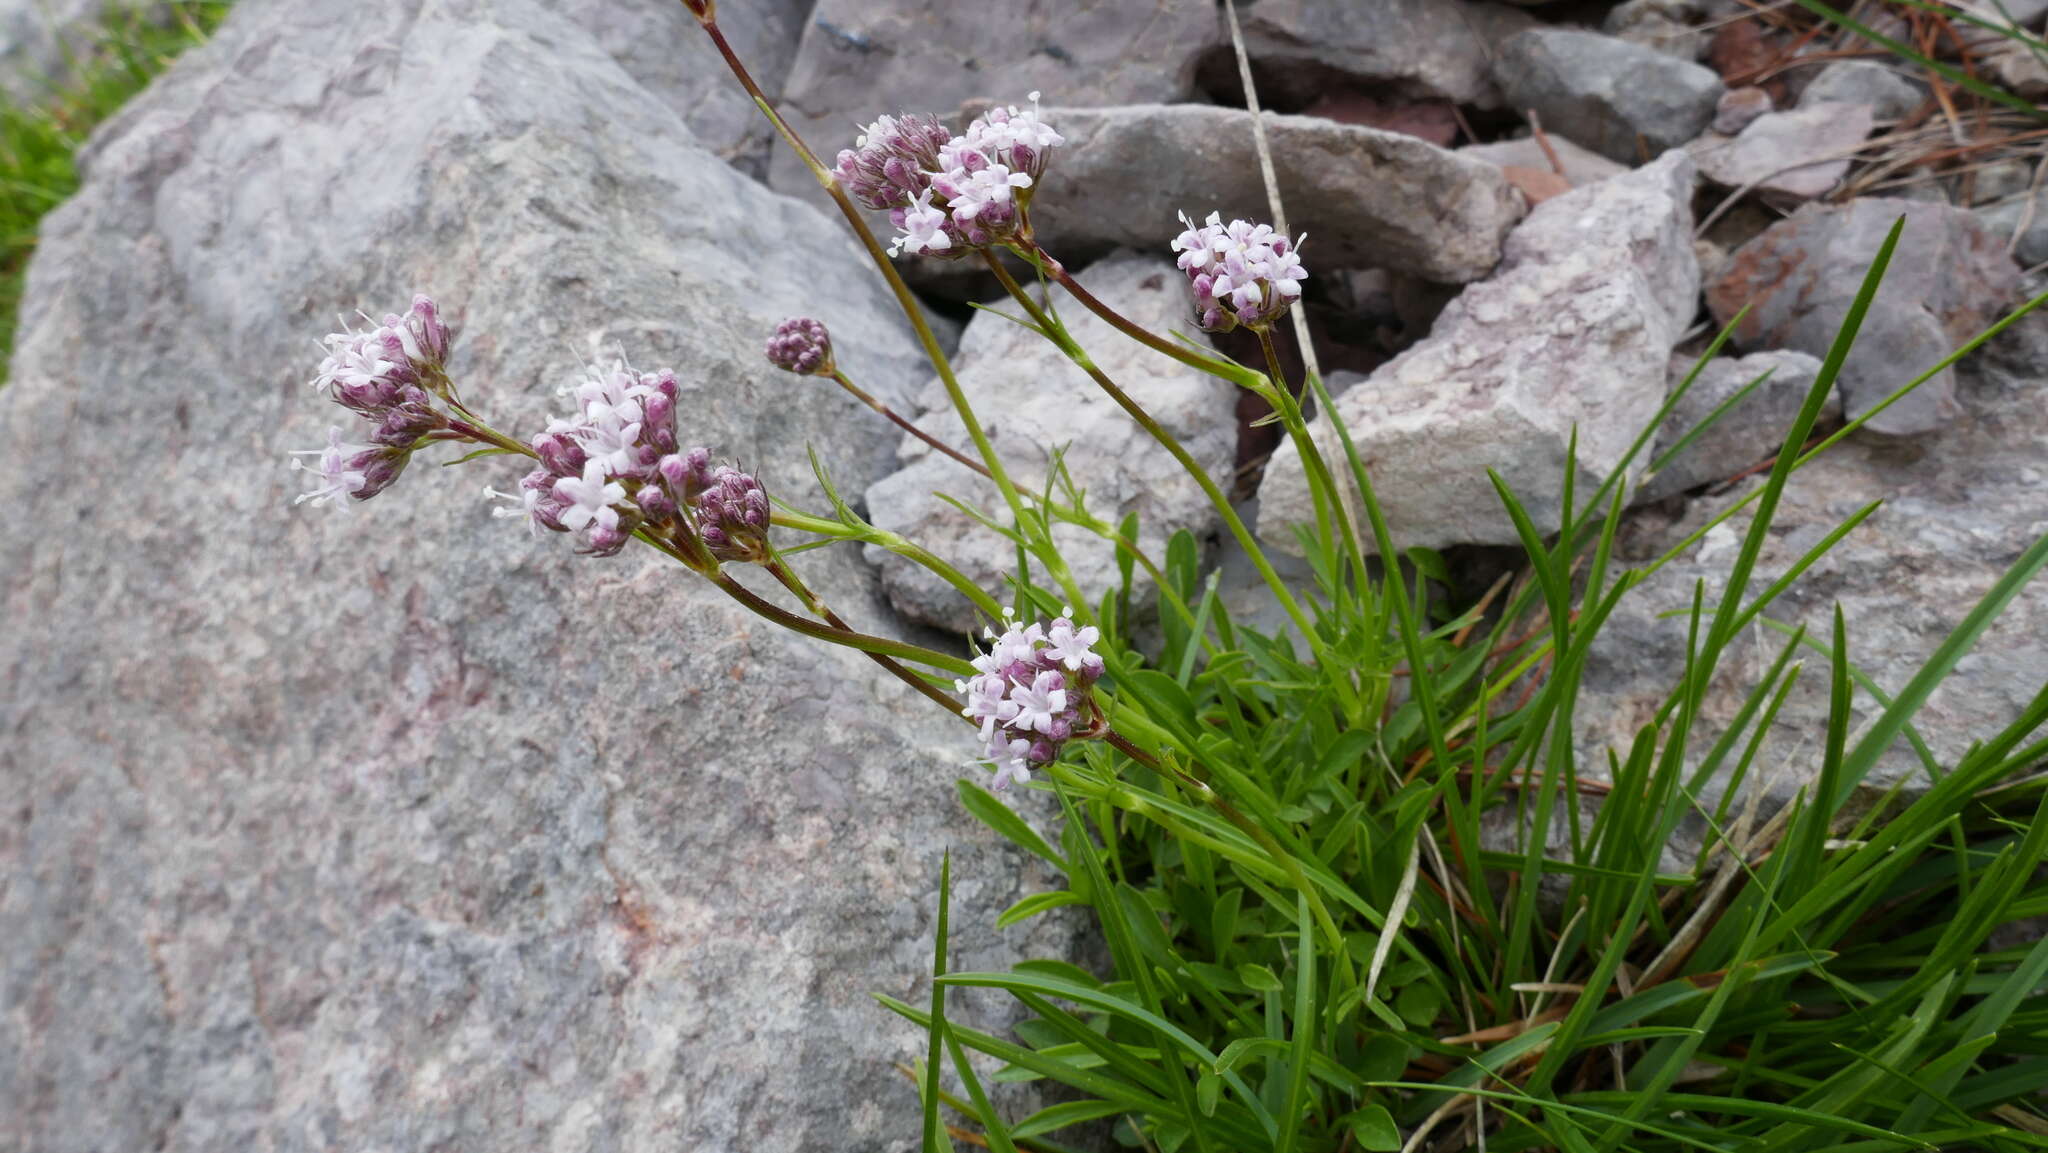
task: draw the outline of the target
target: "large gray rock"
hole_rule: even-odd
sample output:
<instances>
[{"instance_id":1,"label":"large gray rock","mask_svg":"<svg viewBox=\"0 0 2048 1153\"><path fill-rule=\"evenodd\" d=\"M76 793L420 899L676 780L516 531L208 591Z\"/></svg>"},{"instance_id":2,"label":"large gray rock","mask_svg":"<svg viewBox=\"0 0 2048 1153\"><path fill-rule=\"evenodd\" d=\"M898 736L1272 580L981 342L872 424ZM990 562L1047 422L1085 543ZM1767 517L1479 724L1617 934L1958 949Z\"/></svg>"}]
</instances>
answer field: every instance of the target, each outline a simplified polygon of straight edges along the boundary
<instances>
[{"instance_id":1,"label":"large gray rock","mask_svg":"<svg viewBox=\"0 0 2048 1153\"><path fill-rule=\"evenodd\" d=\"M1157 561L1172 533L1186 529L1202 540L1216 533L1221 521L1197 484L1172 457L1049 342L998 315L982 311L967 325L954 364L989 435L1016 484L1033 493L1043 492L1054 452L1063 450L1066 469L1095 517L1114 525L1133 512L1140 516L1139 546ZM937 495L943 492L1004 521L1008 511L995 485L915 438L904 437L905 468L868 487L867 502L872 522L932 549L993 595L1007 597L1006 577L1016 569L1016 546ZM1056 289L1052 301L1070 332L1106 374L1160 422L1217 479L1228 477L1236 448L1235 391L1229 384L1178 363L1134 342ZM1155 256L1122 255L1092 266L1078 276L1089 291L1152 331L1188 330L1186 279L1171 263ZM963 633L980 625L971 603L925 568L878 548L869 549L893 606L912 619ZM1091 605L1120 582L1114 546L1085 528L1056 524L1054 537ZM925 389L919 426L973 454L937 379ZM1020 312L1006 296L990 306L1015 315Z\"/></svg>"},{"instance_id":2,"label":"large gray rock","mask_svg":"<svg viewBox=\"0 0 2048 1153\"><path fill-rule=\"evenodd\" d=\"M1721 357L1707 363L1661 427L1653 447L1653 460L1663 455L1728 400L1768 372L1768 378L1739 403L1726 412L1640 487L1640 500L1657 500L1717 481L1725 481L1772 455L1780 448L1820 370L1821 360L1798 351L1758 352L1742 358ZM1674 390L1696 366L1695 357L1674 357L1670 363L1670 380ZM1839 418L1840 401L1831 390L1821 419L1829 421Z\"/></svg>"},{"instance_id":3,"label":"large gray rock","mask_svg":"<svg viewBox=\"0 0 2048 1153\"><path fill-rule=\"evenodd\" d=\"M334 314L436 291L458 333L452 368L475 407L524 434L558 406L552 386L616 347L682 373L686 429L760 470L773 491L815 506L806 443L854 490L891 468L894 442L850 401L792 388L759 354L768 326L800 308L832 321L846 360L896 400L921 363L890 301L831 220L743 178L696 143L664 106L544 0L241 0L223 28L94 137L80 194L49 217L30 275L11 383L0 394L0 496L20 531L0 556L0 1147L49 1153L139 1150L911 1149L916 1097L890 1065L923 1052L923 1035L878 1010L869 990L921 998L941 850L955 847L955 944L968 968L1065 948L1069 922L991 933L994 913L1046 879L963 817L949 795L972 732L851 655L784 635L643 550L596 562L489 518L478 490L518 475L492 459L446 474L426 460L354 517L292 506L283 450L317 443L335 413L304 386ZM828 549L799 558L818 589L859 625L893 629L866 565Z\"/></svg>"},{"instance_id":4,"label":"large gray rock","mask_svg":"<svg viewBox=\"0 0 2048 1153\"><path fill-rule=\"evenodd\" d=\"M1752 190L1769 200L1796 201L1815 199L1831 191L1847 172L1852 151L1868 137L1873 123L1869 105L1846 103L1818 103L1783 112L1767 112L1752 119L1733 136L1711 131L1689 145L1704 179L1728 188Z\"/></svg>"},{"instance_id":5,"label":"large gray rock","mask_svg":"<svg viewBox=\"0 0 2048 1153\"><path fill-rule=\"evenodd\" d=\"M1855 103L1869 106L1875 119L1888 121L1900 119L1912 113L1926 98L1926 91L1921 85L1876 61L1844 60L1828 63L1815 74L1800 94L1799 103L1802 108L1828 103Z\"/></svg>"},{"instance_id":6,"label":"large gray rock","mask_svg":"<svg viewBox=\"0 0 2048 1153\"><path fill-rule=\"evenodd\" d=\"M1531 17L1516 9L1482 0L1377 0L1373 3L1328 3L1323 0L1261 0L1243 10L1242 25L1249 55L1274 75L1264 88L1326 84L1331 77L1370 84L1398 99L1439 99L1486 108L1498 107L1501 97L1490 76L1493 46L1535 23Z\"/></svg>"},{"instance_id":7,"label":"large gray rock","mask_svg":"<svg viewBox=\"0 0 2048 1153\"><path fill-rule=\"evenodd\" d=\"M1492 278L1469 287L1441 313L1428 337L1347 391L1336 403L1366 462L1397 547L1514 543L1519 537L1485 473L1491 467L1511 486L1541 529L1553 529L1560 520L1562 486L1574 426L1578 434L1578 493L1588 495L1616 467L1634 437L1654 418L1665 394L1668 356L1697 309L1698 269L1690 242L1694 166L1682 152L1672 152L1651 165L1572 191L1539 205L1508 240L1501 268ZM1310 520L1312 507L1300 460L1284 445L1270 463L1260 491L1262 538L1287 552L1297 549L1290 526Z\"/></svg>"},{"instance_id":8,"label":"large gray rock","mask_svg":"<svg viewBox=\"0 0 2048 1153\"><path fill-rule=\"evenodd\" d=\"M765 177L770 149L776 146L773 131L755 103L730 72L720 52L680 0L561 0L558 9L584 27L636 82L681 116L703 145L755 177ZM811 0L749 0L720 6L717 24L769 98L778 99L801 39Z\"/></svg>"},{"instance_id":9,"label":"large gray rock","mask_svg":"<svg viewBox=\"0 0 2048 1153\"><path fill-rule=\"evenodd\" d=\"M1899 243L1839 380L1847 417L1856 419L1994 321L2013 294L2019 272L2004 252L2004 242L1970 211L1938 203L1866 198L1835 205L1808 204L1737 250L1707 287L1707 300L1718 324L1727 325L1746 304L1752 308L1733 335L1743 348L1789 348L1824 356L1887 233L1902 215L1907 219ZM1870 421L1865 428L1888 435L1919 435L1941 427L1956 411L1953 370L1945 370Z\"/></svg>"},{"instance_id":10,"label":"large gray rock","mask_svg":"<svg viewBox=\"0 0 2048 1153\"><path fill-rule=\"evenodd\" d=\"M1503 44L1495 63L1495 76L1511 108L1537 111L1545 128L1625 163L1634 163L1645 153L1654 156L1692 140L1708 127L1723 89L1721 79L1710 69L1642 45L1587 31L1562 28L1535 28L1519 34Z\"/></svg>"},{"instance_id":11,"label":"large gray rock","mask_svg":"<svg viewBox=\"0 0 2048 1153\"><path fill-rule=\"evenodd\" d=\"M826 164L878 115L908 110L946 114L967 99L1022 104L1029 92L1039 89L1050 104L1077 106L1176 101L1192 96L1196 61L1222 36L1215 6L1208 0L1152 0L1144 5L1076 4L1068 0L1018 0L1012 4L961 3L956 0L818 0L788 79L782 112ZM786 149L778 149L770 171L774 187L807 196L817 196L812 177Z\"/></svg>"},{"instance_id":12,"label":"large gray rock","mask_svg":"<svg viewBox=\"0 0 2048 1153\"><path fill-rule=\"evenodd\" d=\"M2036 359L2029 378L2006 387L1966 378L1964 412L1933 445L1848 439L1796 474L1785 489L1749 590L1752 598L1852 513L1875 499L1885 503L1769 607L1766 615L1784 625L1807 625L1809 638L1828 645L1835 603L1846 612L1850 660L1889 696L1900 691L1957 624L2028 546L2048 531L2048 430L2039 419L2046 382ZM1581 773L1601 773L1607 746L1626 758L1629 743L1683 673L1688 623L1685 613L1696 581L1704 581L1707 606L1715 604L1750 520L1746 510L1626 596L1593 646L1576 715ZM1943 769L1951 768L1972 741L1991 738L2048 679L2048 581L2027 584L1912 722ZM1766 797L1779 804L1817 780L1828 707L1828 660L1808 649L1802 673L1759 757L1757 773L1775 776ZM1703 753L1723 731L1788 637L1757 624L1733 643L1709 691L1690 746ZM1762 480L1733 494L1699 502L1677 525L1630 545L1624 561L1641 566ZM1902 782L1909 796L1929 783L1919 759L1902 736L1864 783L1866 796ZM1858 687L1851 740L1879 707Z\"/></svg>"},{"instance_id":13,"label":"large gray rock","mask_svg":"<svg viewBox=\"0 0 2048 1153\"><path fill-rule=\"evenodd\" d=\"M1387 267L1437 282L1464 283L1486 275L1499 260L1502 240L1524 212L1523 201L1494 165L1438 147L1414 137L1310 117L1267 114L1266 125L1280 188L1292 229L1309 234L1303 257L1312 268ZM1049 249L1071 263L1118 246L1163 253L1182 227L1175 214L1185 211L1198 221L1211 211L1263 221L1271 216L1255 149L1250 112L1202 105L1145 105L1102 109L1061 109L1046 116L1065 136L1032 203L1032 224Z\"/></svg>"}]
</instances>

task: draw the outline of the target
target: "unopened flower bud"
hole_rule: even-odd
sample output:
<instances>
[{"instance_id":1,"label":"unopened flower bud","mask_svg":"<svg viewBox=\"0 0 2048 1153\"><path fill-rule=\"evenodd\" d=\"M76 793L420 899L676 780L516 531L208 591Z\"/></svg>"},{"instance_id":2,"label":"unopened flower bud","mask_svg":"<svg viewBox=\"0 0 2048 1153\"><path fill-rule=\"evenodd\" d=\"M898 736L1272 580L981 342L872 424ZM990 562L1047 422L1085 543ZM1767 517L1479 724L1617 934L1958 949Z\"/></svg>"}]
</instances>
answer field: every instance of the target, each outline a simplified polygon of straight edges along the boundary
<instances>
[{"instance_id":1,"label":"unopened flower bud","mask_svg":"<svg viewBox=\"0 0 2048 1153\"><path fill-rule=\"evenodd\" d=\"M634 498L636 503L649 523L659 525L673 521L677 511L676 503L660 485L648 484L640 487Z\"/></svg>"},{"instance_id":2,"label":"unopened flower bud","mask_svg":"<svg viewBox=\"0 0 2048 1153\"><path fill-rule=\"evenodd\" d=\"M415 340L422 360L438 367L445 363L450 343L449 331L439 320L437 306L433 300L424 294L415 296L411 309L405 320L405 326Z\"/></svg>"},{"instance_id":3,"label":"unopened flower bud","mask_svg":"<svg viewBox=\"0 0 2048 1153\"><path fill-rule=\"evenodd\" d=\"M599 557L610 557L620 552L631 538L631 533L622 524L609 526L593 524L585 536L585 546L580 551L588 555Z\"/></svg>"},{"instance_id":4,"label":"unopened flower bud","mask_svg":"<svg viewBox=\"0 0 2048 1153\"><path fill-rule=\"evenodd\" d=\"M539 459L549 472L557 476L577 476L581 474L584 463L587 458L580 444L568 437L544 432L533 437L530 442Z\"/></svg>"},{"instance_id":5,"label":"unopened flower bud","mask_svg":"<svg viewBox=\"0 0 2048 1153\"><path fill-rule=\"evenodd\" d=\"M770 503L758 479L732 466L720 466L712 476L712 483L694 501L701 539L713 556L726 561L761 562L771 558L767 537L770 521Z\"/></svg>"},{"instance_id":6,"label":"unopened flower bud","mask_svg":"<svg viewBox=\"0 0 2048 1153\"><path fill-rule=\"evenodd\" d=\"M792 317L779 324L766 346L767 359L778 368L801 375L830 375L834 368L829 334L822 322L806 317Z\"/></svg>"},{"instance_id":7,"label":"unopened flower bud","mask_svg":"<svg viewBox=\"0 0 2048 1153\"><path fill-rule=\"evenodd\" d=\"M380 447L367 450L357 455L350 463L350 467L360 471L364 479L362 486L351 495L358 500L366 500L376 495L395 482L409 461L411 451L389 447Z\"/></svg>"},{"instance_id":8,"label":"unopened flower bud","mask_svg":"<svg viewBox=\"0 0 2048 1153\"><path fill-rule=\"evenodd\" d=\"M680 501L691 503L712 483L708 449L696 447L683 454L671 454L662 458L657 465L657 470L669 486L672 494Z\"/></svg>"}]
</instances>

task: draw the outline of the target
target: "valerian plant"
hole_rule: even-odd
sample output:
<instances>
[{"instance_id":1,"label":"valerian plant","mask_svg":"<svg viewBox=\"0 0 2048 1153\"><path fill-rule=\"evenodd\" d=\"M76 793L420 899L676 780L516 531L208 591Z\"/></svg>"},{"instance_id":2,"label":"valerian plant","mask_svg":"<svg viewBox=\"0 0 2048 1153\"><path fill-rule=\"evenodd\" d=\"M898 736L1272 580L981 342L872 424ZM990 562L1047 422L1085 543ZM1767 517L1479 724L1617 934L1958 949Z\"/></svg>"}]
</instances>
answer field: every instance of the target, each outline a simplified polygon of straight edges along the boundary
<instances>
[{"instance_id":1,"label":"valerian plant","mask_svg":"<svg viewBox=\"0 0 2048 1153\"><path fill-rule=\"evenodd\" d=\"M389 489L417 451L444 441L531 461L496 512L607 558L636 543L665 555L774 624L857 651L962 721L989 786L1064 819L1054 844L971 777L957 783L965 810L1063 872L1068 887L1021 900L997 928L1070 904L1092 912L1112 960L1107 977L1059 960L1027 960L1006 973L948 973L944 880L930 1005L880 1002L928 1031L920 1091L924 1148L1061 1149L1060 1130L1112 1117L1126 1145L1219 1153L1420 1149L2017 1150L2048 1145L2035 1095L2048 1083L2048 944L2008 944L1993 930L2048 909L2037 872L2048 852L2041 777L2048 693L1951 763L1926 762L1931 785L1910 801L1850 809L1858 783L1910 727L1916 709L2048 555L2048 538L2026 549L1923 669L1852 739L1849 631L1839 611L1824 641L1794 627L1733 718L1708 739L1702 704L1722 658L1792 582L1873 510L1861 510L1765 587L1753 572L1783 487L1816 455L2041 302L2029 304L1814 447L1808 441L1898 237L1880 251L1765 482L1651 565L1619 568L1614 546L1630 465L1691 382L1682 384L1597 492L1574 493L1568 466L1559 524L1538 526L1496 476L1528 556L1524 573L1459 607L1392 540L1369 474L1319 379L1283 376L1272 331L1303 291L1302 239L1212 213L1171 240L1198 329L1250 331L1266 353L1263 371L1134 323L1089 292L1034 234L1035 194L1067 142L1037 105L992 107L957 136L930 114L881 115L829 167L781 120L720 32L711 0L683 1L870 254L928 354L974 452L961 452L890 410L837 365L825 321L793 317L767 336L765 357L779 369L828 379L995 486L1008 516L984 518L1022 550L1007 605L918 544L868 525L834 496L828 516L776 504L755 477L681 435L675 373L599 366L563 390L574 410L522 441L469 409L446 370L452 337L431 300L331 337L313 386L364 422L294 461L315 479L300 501L346 507ZM979 261L1046 339L1189 471L1288 625L1270 636L1233 620L1185 533L1156 558L1058 484L1034 495L1011 477L892 258ZM1251 392L1269 404L1304 461L1315 517L1299 530L1313 577L1284 581L1214 478L1079 345L1047 298L1018 283L1005 256L1150 350ZM1754 509L1726 581L1687 613L1687 666L1628 750L1585 756L1573 741L1579 679L1600 626L1636 585L1744 508ZM782 550L815 540L874 543L933 571L987 618L982 645L964 656L854 629L806 586ZM1820 774L1789 807L1758 809L1763 739L1803 669L1802 652L1825 659L1832 704L1826 731L1806 735ZM1124 584L1092 605L1053 541L1055 523L1094 531L1126 560ZM1008 1037L948 1020L946 991L965 985L1007 990L1026 1016ZM1065 1085L1071 1097L1020 1120L999 1109L1000 1085L1035 1079ZM1157 602L1157 643L1139 646L1126 611L1141 569ZM795 598L787 609L732 579L730 565L761 565ZM1306 424L1304 401L1331 416L1341 453L1326 455ZM1686 821L1708 829L1696 850L1673 849ZM863 212L885 213L894 235L885 247Z\"/></svg>"}]
</instances>

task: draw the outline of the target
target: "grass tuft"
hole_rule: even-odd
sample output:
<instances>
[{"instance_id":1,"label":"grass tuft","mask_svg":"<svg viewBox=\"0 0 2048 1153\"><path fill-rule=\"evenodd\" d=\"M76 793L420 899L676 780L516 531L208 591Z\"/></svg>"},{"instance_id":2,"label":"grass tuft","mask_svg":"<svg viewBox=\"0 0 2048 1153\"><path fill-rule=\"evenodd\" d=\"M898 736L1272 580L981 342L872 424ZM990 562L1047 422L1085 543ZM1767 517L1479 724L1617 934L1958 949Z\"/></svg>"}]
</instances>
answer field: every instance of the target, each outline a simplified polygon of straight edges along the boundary
<instances>
[{"instance_id":1,"label":"grass tuft","mask_svg":"<svg viewBox=\"0 0 2048 1153\"><path fill-rule=\"evenodd\" d=\"M17 314L27 265L35 247L41 217L73 194L79 182L73 158L94 128L142 90L186 48L204 41L227 13L227 0L175 0L165 3L120 8L105 14L88 47L71 55L60 75L49 80L40 94L24 102L0 97L0 386L5 384L13 350Z\"/></svg>"}]
</instances>

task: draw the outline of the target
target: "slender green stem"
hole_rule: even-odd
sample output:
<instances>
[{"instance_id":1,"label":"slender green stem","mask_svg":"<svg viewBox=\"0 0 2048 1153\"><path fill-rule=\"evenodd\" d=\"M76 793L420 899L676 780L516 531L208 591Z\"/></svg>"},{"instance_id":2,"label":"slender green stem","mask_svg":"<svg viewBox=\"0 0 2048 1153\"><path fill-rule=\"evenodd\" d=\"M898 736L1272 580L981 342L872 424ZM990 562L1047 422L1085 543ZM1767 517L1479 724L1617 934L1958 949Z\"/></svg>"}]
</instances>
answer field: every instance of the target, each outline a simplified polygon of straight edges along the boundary
<instances>
[{"instance_id":1,"label":"slender green stem","mask_svg":"<svg viewBox=\"0 0 2048 1153\"><path fill-rule=\"evenodd\" d=\"M1030 532L1031 519L1023 498L1004 468L918 302L843 187L769 102L714 22L707 13L699 20L730 68L777 131L808 168L834 202L888 284L946 390L948 398L1014 518L1020 532ZM1093 617L1067 565L1047 540L1046 547L1032 550L1085 621Z\"/></svg>"},{"instance_id":2,"label":"slender green stem","mask_svg":"<svg viewBox=\"0 0 2048 1153\"><path fill-rule=\"evenodd\" d=\"M901 536L866 524L850 525L840 522L783 510L772 513L770 523L828 537L876 545L924 567L952 586L992 620L1001 619L1002 607L983 589L941 558Z\"/></svg>"},{"instance_id":3,"label":"slender green stem","mask_svg":"<svg viewBox=\"0 0 2048 1153\"><path fill-rule=\"evenodd\" d=\"M1021 525L1025 519L1024 503L982 428L919 303L866 222L841 185L765 97L712 18L699 20L735 75L782 138L809 169L835 203L891 289L946 390L948 397L994 482Z\"/></svg>"},{"instance_id":4,"label":"slender green stem","mask_svg":"<svg viewBox=\"0 0 2048 1153\"><path fill-rule=\"evenodd\" d=\"M1271 399L1301 459L1320 525L1327 525L1333 514L1361 584L1366 578L1363 557L1354 526L1344 512L1333 475L1326 460L1312 436L1300 407L1289 389L1269 327L1261 327L1256 330L1267 362L1273 391Z\"/></svg>"},{"instance_id":5,"label":"slender green stem","mask_svg":"<svg viewBox=\"0 0 2048 1153\"><path fill-rule=\"evenodd\" d=\"M835 365L829 374L844 390L899 427L937 451L955 460L986 478L991 477L990 470L980 462L962 453L920 428L868 393L858 387Z\"/></svg>"},{"instance_id":6,"label":"slender green stem","mask_svg":"<svg viewBox=\"0 0 2048 1153\"><path fill-rule=\"evenodd\" d=\"M1186 365L1244 387L1255 387L1264 378L1254 370L1217 359L1152 332L1097 298L1069 274L1063 264L1033 240L1022 254L1084 306L1106 322L1136 341Z\"/></svg>"},{"instance_id":7,"label":"slender green stem","mask_svg":"<svg viewBox=\"0 0 2048 1153\"><path fill-rule=\"evenodd\" d=\"M971 674L974 670L968 661L906 642L865 634L820 623L788 611L758 596L725 572L721 571L707 577L718 587L757 615L800 634L868 653L876 653L913 661L961 675Z\"/></svg>"},{"instance_id":8,"label":"slender green stem","mask_svg":"<svg viewBox=\"0 0 2048 1153\"><path fill-rule=\"evenodd\" d=\"M813 613L835 628L851 633L853 629L841 618L777 557L763 566ZM956 700L888 655L868 650L869 658L906 684L936 702L949 713L959 715L960 707Z\"/></svg>"},{"instance_id":9,"label":"slender green stem","mask_svg":"<svg viewBox=\"0 0 2048 1153\"><path fill-rule=\"evenodd\" d=\"M991 252L983 251L983 258L1007 291L1067 357L1086 372L1127 414L1173 455L1187 473L1198 483L1306 641L1321 655L1325 650L1319 634L1270 563L1229 501L1198 461L1162 426L1131 397L1116 385L1016 281Z\"/></svg>"}]
</instances>

